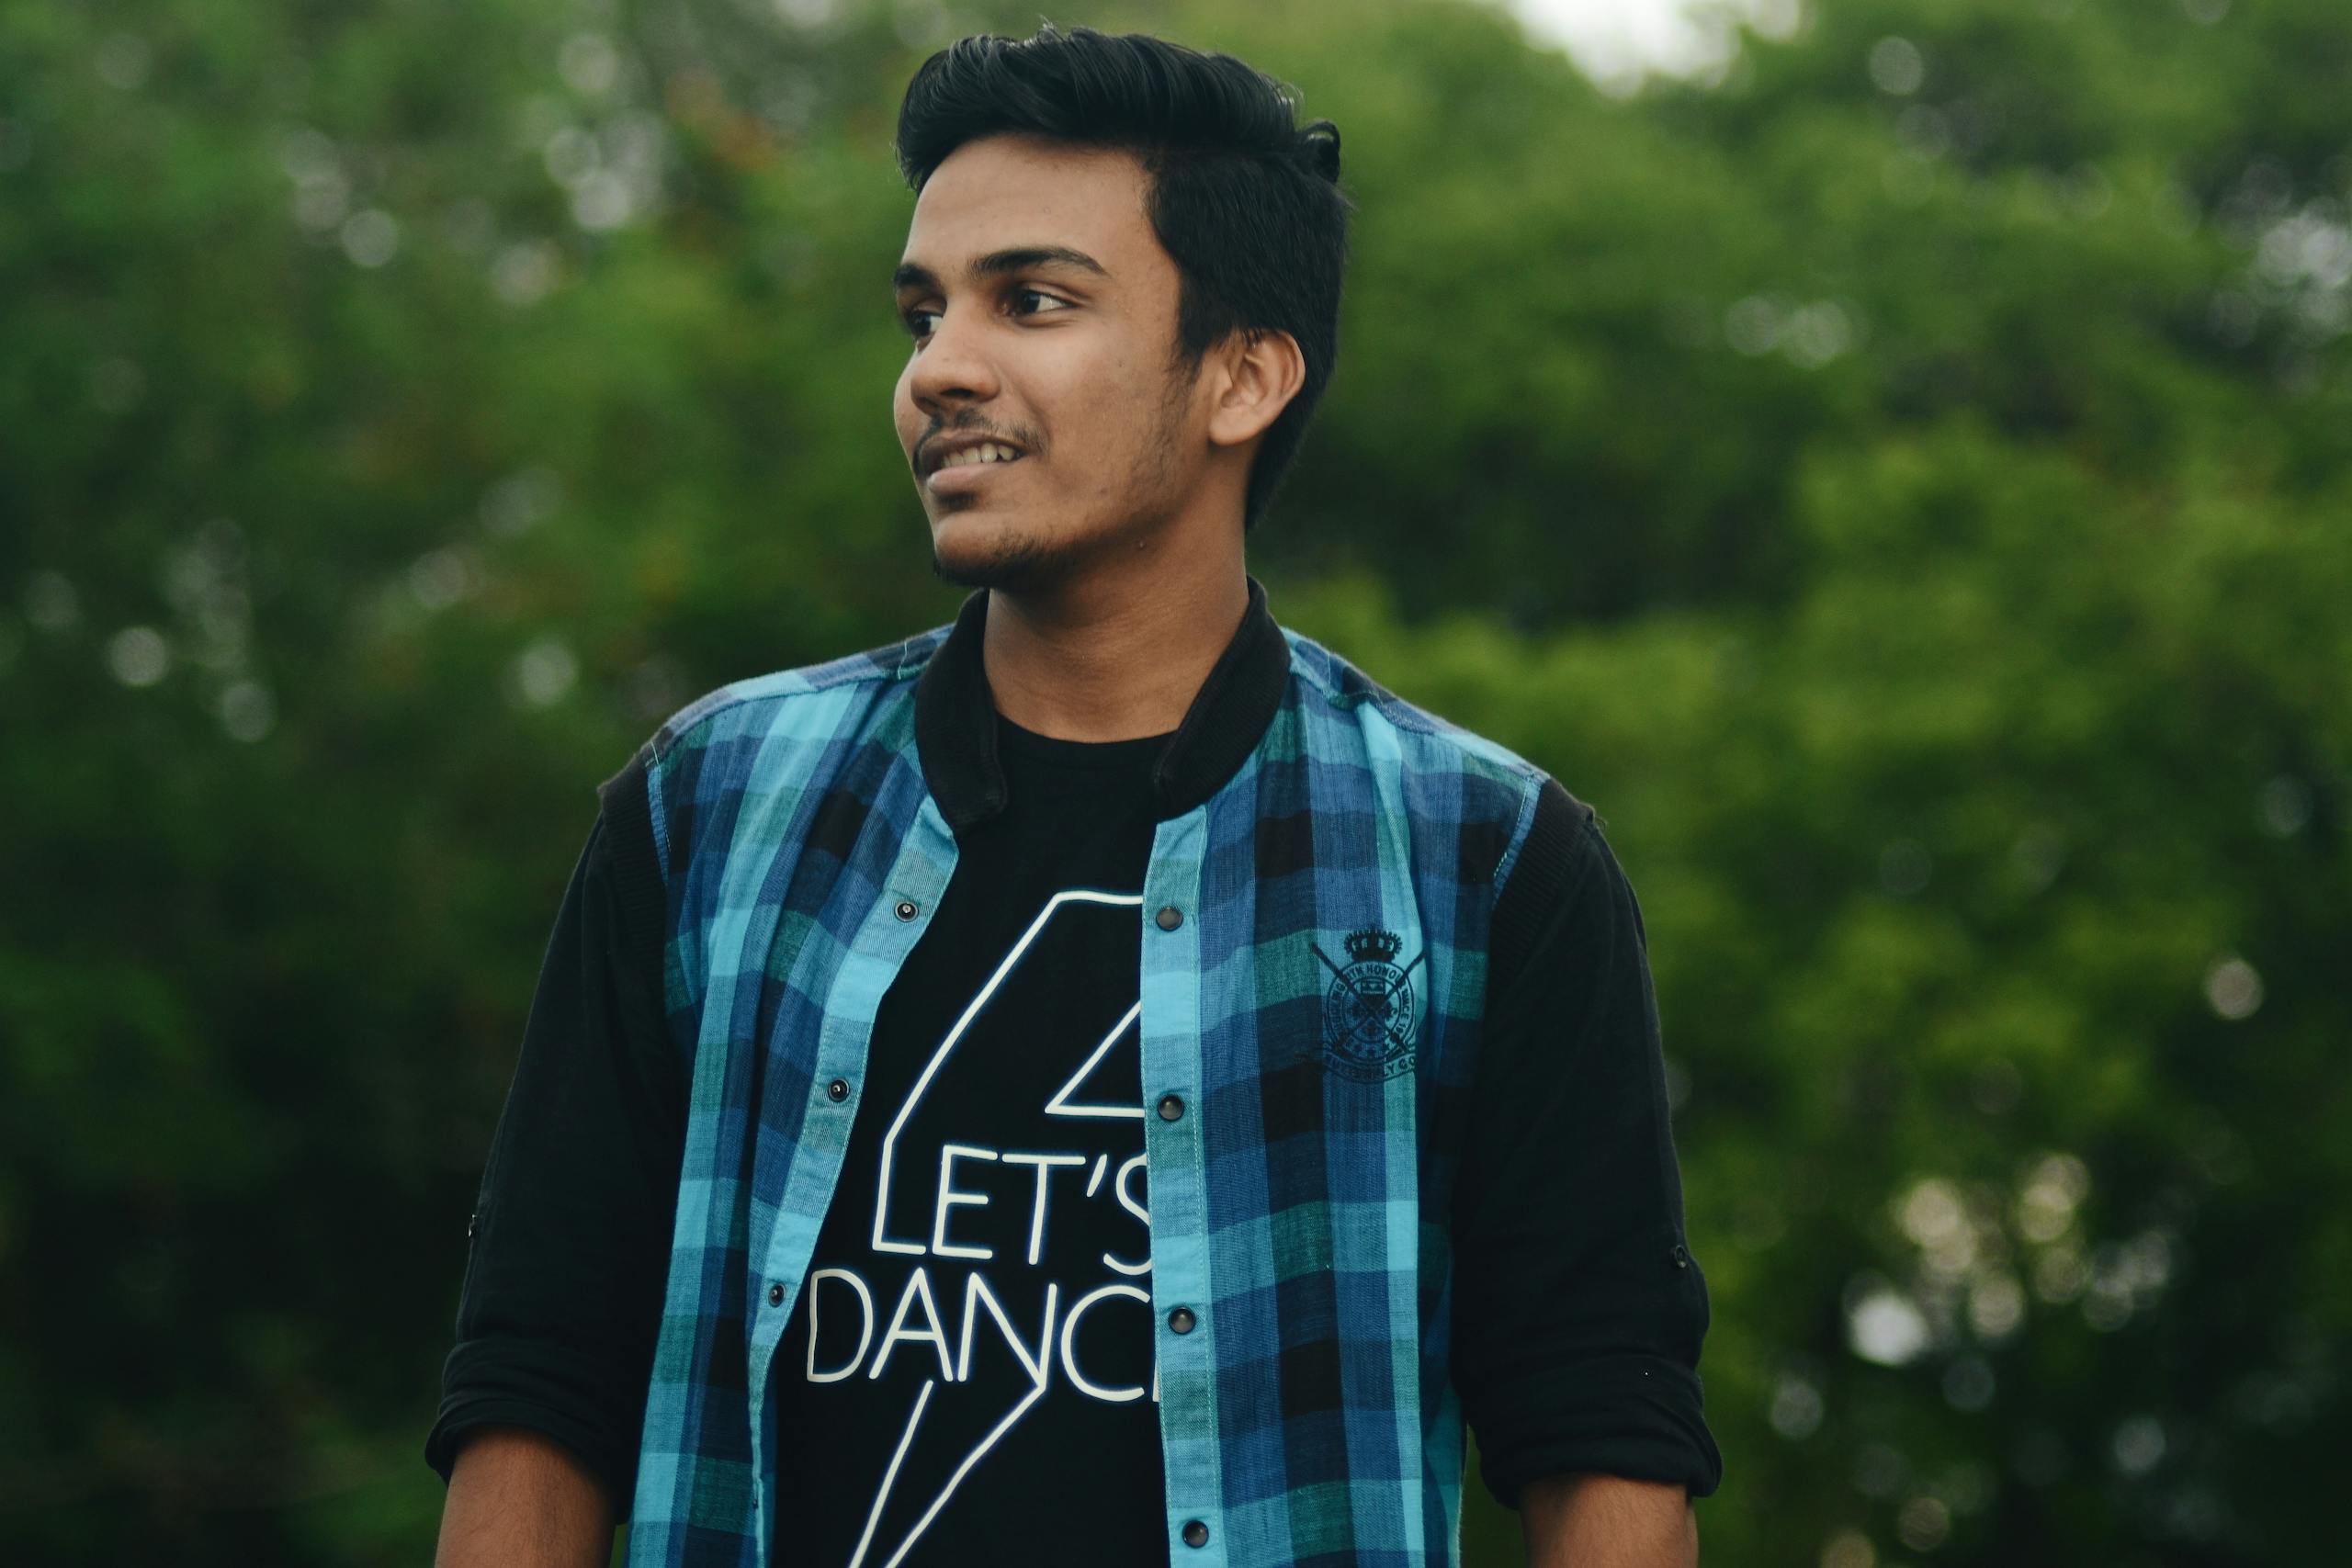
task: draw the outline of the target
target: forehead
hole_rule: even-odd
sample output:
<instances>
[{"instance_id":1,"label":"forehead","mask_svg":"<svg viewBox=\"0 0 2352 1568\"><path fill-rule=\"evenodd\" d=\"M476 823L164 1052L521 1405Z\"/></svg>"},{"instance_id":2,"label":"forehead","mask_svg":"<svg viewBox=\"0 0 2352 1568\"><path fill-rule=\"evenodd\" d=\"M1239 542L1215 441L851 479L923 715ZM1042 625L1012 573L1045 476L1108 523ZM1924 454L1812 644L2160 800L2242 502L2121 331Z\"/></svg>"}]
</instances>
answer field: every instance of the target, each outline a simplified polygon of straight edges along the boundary
<instances>
[{"instance_id":1,"label":"forehead","mask_svg":"<svg viewBox=\"0 0 2352 1568\"><path fill-rule=\"evenodd\" d=\"M1146 176L1136 159L1125 152L1060 143L1025 135L1000 134L965 143L935 168L917 199L903 259L952 282L972 258L1010 246L1065 245L1095 257L1117 278L1132 278L1161 252L1144 209Z\"/></svg>"}]
</instances>

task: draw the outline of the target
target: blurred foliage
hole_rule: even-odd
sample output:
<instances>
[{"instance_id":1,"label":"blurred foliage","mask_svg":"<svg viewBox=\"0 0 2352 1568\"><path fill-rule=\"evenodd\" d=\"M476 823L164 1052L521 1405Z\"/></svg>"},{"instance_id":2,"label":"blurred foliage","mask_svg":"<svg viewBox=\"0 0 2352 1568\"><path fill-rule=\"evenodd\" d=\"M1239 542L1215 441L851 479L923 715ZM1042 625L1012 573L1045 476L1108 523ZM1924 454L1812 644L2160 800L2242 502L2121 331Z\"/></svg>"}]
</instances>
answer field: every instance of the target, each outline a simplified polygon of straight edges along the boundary
<instances>
[{"instance_id":1,"label":"blurred foliage","mask_svg":"<svg viewBox=\"0 0 2352 1568\"><path fill-rule=\"evenodd\" d=\"M1253 558L1280 615L1433 708L1521 749L1599 806L1645 902L1672 1062L1693 1237L1717 1306L1704 1369L1728 1480L1701 1515L1711 1562L2246 1564L2317 1560L2342 1529L2318 1462L2352 1443L2352 1080L2346 1080L2352 541L2352 37L2339 0L1975 0L1962 7L1822 0L1747 38L1722 80L1609 97L1496 12L1428 0L1326 6L1194 0L1057 13L1241 53L1340 124L1361 217L1338 381ZM1035 28L1025 5L497 0L453 11L272 0L86 0L0 10L0 1530L16 1562L419 1562L441 1498L420 1457L462 1265L464 1224L548 921L603 778L677 702L725 679L875 644L947 617L887 410L904 341L884 301L909 207L887 143L904 80L947 37ZM1472 1489L1471 1562L1516 1562L1515 1525Z\"/></svg>"}]
</instances>

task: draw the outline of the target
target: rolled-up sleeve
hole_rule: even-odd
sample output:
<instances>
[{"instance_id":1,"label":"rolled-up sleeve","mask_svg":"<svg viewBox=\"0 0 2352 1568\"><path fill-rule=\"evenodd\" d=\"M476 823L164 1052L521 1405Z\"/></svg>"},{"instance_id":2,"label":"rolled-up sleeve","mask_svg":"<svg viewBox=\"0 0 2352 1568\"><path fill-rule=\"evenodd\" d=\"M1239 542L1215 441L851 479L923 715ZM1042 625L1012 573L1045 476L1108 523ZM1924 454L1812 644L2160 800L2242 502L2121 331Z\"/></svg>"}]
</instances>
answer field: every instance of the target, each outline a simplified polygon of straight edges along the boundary
<instances>
[{"instance_id":1,"label":"rolled-up sleeve","mask_svg":"<svg viewBox=\"0 0 2352 1568\"><path fill-rule=\"evenodd\" d=\"M602 1479L618 1517L628 1516L652 1354L662 1307L683 1139L682 1058L669 1039L662 996L662 901L640 770L633 765L604 788L604 806L575 866L545 955L512 1083L492 1141L473 1216L453 1348L444 1366L441 1405L425 1444L425 1461L447 1481L464 1437L487 1425L532 1427L567 1445Z\"/></svg>"},{"instance_id":2,"label":"rolled-up sleeve","mask_svg":"<svg viewBox=\"0 0 2352 1568\"><path fill-rule=\"evenodd\" d=\"M1698 1360L1709 1317L1705 1281L1687 1240L1645 936L1634 892L1588 808L1547 779L1528 839L1498 901L1490 945L1489 994L1464 1158L1454 1199L1454 1373L1490 1492L1514 1508L1526 1483L1551 1474L1589 1472L1680 1483L1699 1497L1720 1483L1721 1456L1704 1421Z\"/></svg>"}]
</instances>

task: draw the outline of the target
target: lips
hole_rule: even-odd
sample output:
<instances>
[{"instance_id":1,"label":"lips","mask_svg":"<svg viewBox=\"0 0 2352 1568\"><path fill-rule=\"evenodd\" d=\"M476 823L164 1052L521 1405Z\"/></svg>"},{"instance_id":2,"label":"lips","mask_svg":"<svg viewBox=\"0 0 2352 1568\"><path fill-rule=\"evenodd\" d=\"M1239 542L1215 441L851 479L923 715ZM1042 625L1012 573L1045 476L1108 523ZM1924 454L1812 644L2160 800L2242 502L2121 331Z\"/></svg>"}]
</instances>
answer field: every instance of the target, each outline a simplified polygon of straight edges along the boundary
<instances>
[{"instance_id":1,"label":"lips","mask_svg":"<svg viewBox=\"0 0 2352 1568\"><path fill-rule=\"evenodd\" d=\"M1022 459L1027 453L1016 444L993 437L966 434L936 438L922 448L918 457L918 467L925 478L951 468L970 466L990 466Z\"/></svg>"},{"instance_id":2,"label":"lips","mask_svg":"<svg viewBox=\"0 0 2352 1568\"><path fill-rule=\"evenodd\" d=\"M995 486L998 478L1017 464L1000 460L970 461L938 467L922 482L928 492L934 496L967 495Z\"/></svg>"}]
</instances>

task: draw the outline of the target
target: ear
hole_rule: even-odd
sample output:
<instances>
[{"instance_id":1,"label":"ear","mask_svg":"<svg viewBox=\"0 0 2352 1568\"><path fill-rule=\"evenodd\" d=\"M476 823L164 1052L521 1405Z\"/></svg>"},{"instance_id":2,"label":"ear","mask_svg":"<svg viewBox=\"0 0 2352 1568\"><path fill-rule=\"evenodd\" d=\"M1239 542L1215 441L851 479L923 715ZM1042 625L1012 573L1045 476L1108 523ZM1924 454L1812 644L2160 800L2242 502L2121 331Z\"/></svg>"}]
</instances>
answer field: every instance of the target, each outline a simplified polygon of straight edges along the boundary
<instances>
[{"instance_id":1,"label":"ear","mask_svg":"<svg viewBox=\"0 0 2352 1568\"><path fill-rule=\"evenodd\" d=\"M1210 440L1217 446L1237 446L1253 440L1274 423L1303 386L1305 375L1304 355L1293 335L1279 329L1259 328L1238 331L1216 353L1217 389L1208 429Z\"/></svg>"}]
</instances>

